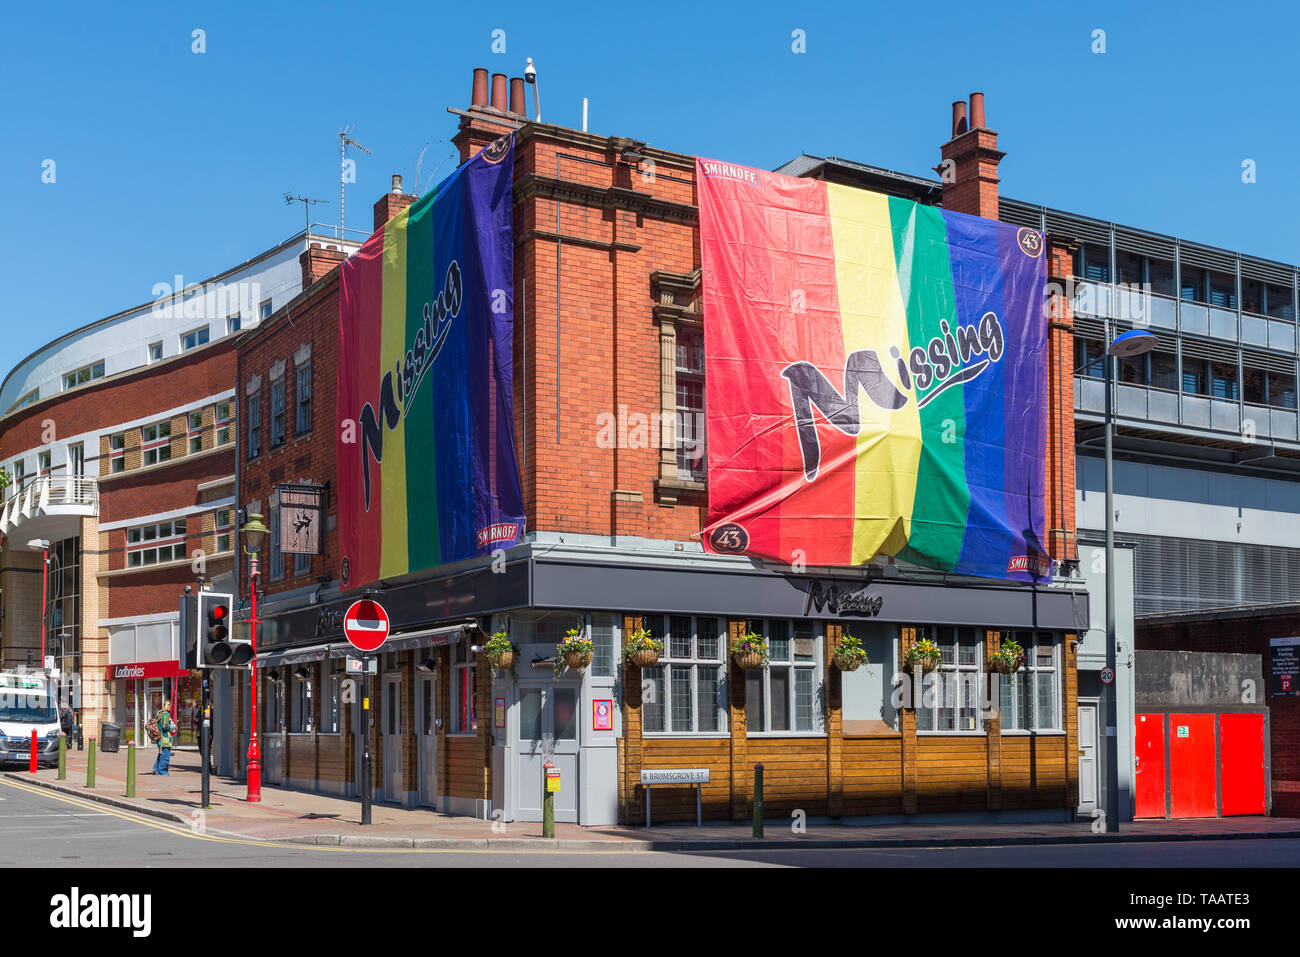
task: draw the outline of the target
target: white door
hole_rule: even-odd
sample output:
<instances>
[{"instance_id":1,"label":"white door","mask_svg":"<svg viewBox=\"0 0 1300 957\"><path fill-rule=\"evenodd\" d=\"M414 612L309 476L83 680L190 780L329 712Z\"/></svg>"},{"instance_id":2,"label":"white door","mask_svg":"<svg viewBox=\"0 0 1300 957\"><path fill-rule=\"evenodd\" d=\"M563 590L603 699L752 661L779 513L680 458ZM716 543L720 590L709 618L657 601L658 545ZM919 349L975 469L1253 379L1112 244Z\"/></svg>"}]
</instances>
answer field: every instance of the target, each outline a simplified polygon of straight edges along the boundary
<instances>
[{"instance_id":1,"label":"white door","mask_svg":"<svg viewBox=\"0 0 1300 957\"><path fill-rule=\"evenodd\" d=\"M576 823L578 819L578 797L579 683L571 681L535 683L520 682L517 688L519 720L518 745L515 752L518 819L522 821L541 821L544 781L543 770L549 747L551 762L561 773L561 789L555 798L555 821Z\"/></svg>"},{"instance_id":2,"label":"white door","mask_svg":"<svg viewBox=\"0 0 1300 957\"><path fill-rule=\"evenodd\" d=\"M1078 705L1079 814L1090 816L1097 807L1098 795L1097 739L1098 735L1098 699L1080 699Z\"/></svg>"},{"instance_id":3,"label":"white door","mask_svg":"<svg viewBox=\"0 0 1300 957\"><path fill-rule=\"evenodd\" d=\"M384 676L384 681L382 734L383 738L383 777L384 801L401 803L405 797L402 781L401 746L401 724L400 703L401 681L400 676Z\"/></svg>"},{"instance_id":4,"label":"white door","mask_svg":"<svg viewBox=\"0 0 1300 957\"><path fill-rule=\"evenodd\" d=\"M416 724L419 803L428 806L437 806L436 702L434 674L420 674L418 678L417 699L417 720Z\"/></svg>"}]
</instances>

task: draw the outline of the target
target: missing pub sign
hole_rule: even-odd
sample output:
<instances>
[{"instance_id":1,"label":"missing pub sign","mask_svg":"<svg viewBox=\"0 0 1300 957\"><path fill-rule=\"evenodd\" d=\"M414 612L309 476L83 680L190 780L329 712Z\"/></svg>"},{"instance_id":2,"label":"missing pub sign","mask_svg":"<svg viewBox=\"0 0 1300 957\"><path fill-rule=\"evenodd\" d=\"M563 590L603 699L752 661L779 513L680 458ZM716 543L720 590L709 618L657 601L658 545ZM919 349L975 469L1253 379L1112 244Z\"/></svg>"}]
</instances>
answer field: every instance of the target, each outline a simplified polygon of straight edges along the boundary
<instances>
[{"instance_id":1,"label":"missing pub sign","mask_svg":"<svg viewBox=\"0 0 1300 957\"><path fill-rule=\"evenodd\" d=\"M286 554L298 554L319 555L324 554L324 539L323 530L325 507L325 487L310 485L277 485L279 508L279 528L274 531L278 538L281 551Z\"/></svg>"}]
</instances>

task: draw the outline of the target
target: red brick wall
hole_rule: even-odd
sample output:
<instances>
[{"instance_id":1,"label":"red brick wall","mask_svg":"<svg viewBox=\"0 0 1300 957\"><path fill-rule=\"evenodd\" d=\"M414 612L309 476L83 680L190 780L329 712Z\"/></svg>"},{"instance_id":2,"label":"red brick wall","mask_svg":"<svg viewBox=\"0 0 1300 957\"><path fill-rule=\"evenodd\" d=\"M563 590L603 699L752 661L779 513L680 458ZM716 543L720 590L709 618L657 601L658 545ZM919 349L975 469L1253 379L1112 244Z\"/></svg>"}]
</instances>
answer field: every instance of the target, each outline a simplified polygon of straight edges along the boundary
<instances>
[{"instance_id":1,"label":"red brick wall","mask_svg":"<svg viewBox=\"0 0 1300 957\"><path fill-rule=\"evenodd\" d=\"M1156 625L1145 625L1139 620L1136 625L1135 646L1138 650L1177 650L1261 655L1265 684L1257 693L1257 701L1269 707L1273 813L1278 816L1300 817L1300 697L1272 697L1268 694L1272 679L1269 638L1300 635L1300 613L1273 617L1257 617Z\"/></svg>"}]
</instances>

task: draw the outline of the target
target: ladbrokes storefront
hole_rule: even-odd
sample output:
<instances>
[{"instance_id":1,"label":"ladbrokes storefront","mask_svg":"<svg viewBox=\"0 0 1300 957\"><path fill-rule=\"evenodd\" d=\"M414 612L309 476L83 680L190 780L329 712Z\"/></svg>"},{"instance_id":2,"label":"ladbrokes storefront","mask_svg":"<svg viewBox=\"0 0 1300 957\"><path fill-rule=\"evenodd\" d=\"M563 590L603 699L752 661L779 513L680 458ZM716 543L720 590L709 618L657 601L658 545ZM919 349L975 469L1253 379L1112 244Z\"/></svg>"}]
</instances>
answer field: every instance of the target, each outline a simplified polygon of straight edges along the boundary
<instances>
[{"instance_id":1,"label":"ladbrokes storefront","mask_svg":"<svg viewBox=\"0 0 1300 957\"><path fill-rule=\"evenodd\" d=\"M106 679L114 708L114 720L122 726L122 743L148 744L143 725L160 709L164 701L173 702L178 729L178 744L192 744L195 740L195 721L198 714L201 690L199 679L178 667L178 661L152 661L107 666Z\"/></svg>"}]
</instances>

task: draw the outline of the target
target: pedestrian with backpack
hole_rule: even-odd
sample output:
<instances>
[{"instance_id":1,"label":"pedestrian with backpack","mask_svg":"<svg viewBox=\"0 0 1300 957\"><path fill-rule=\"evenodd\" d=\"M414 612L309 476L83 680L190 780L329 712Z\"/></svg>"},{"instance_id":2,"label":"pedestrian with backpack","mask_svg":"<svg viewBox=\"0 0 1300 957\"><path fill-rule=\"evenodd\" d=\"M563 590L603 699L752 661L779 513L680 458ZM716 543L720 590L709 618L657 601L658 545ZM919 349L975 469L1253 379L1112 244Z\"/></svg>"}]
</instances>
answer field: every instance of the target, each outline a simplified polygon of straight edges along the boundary
<instances>
[{"instance_id":1,"label":"pedestrian with backpack","mask_svg":"<svg viewBox=\"0 0 1300 957\"><path fill-rule=\"evenodd\" d=\"M170 755L176 726L170 715L170 702L164 701L158 713L147 727L150 737L157 741L159 748L159 753L153 768L153 774L161 776L169 776ZM155 739L155 730L157 735Z\"/></svg>"}]
</instances>

